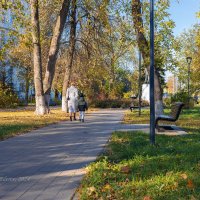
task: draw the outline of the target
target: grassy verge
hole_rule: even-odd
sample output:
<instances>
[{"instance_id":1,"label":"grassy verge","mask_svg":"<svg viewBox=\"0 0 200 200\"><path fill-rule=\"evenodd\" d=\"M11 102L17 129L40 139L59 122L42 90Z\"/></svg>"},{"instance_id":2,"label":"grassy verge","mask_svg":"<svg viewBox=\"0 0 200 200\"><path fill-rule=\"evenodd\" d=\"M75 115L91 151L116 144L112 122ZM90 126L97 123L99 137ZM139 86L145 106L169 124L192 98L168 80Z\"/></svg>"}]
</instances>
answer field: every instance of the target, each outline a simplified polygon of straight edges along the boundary
<instances>
[{"instance_id":1,"label":"grassy verge","mask_svg":"<svg viewBox=\"0 0 200 200\"><path fill-rule=\"evenodd\" d=\"M200 115L197 107L196 109L183 111L180 119L177 124L188 130L191 134L183 136L173 136L156 135L156 141L159 146L151 146L149 143L149 135L139 132L114 132L104 154L94 163L93 163L87 167L88 172L82 182L79 192L79 198L83 200L97 199L138 200L194 200L200 199L200 156L199 152L200 146L200 131L199 127L200 121ZM138 124L138 120L132 112L134 119L128 118ZM146 119L144 116L144 121L148 119L148 111L146 114Z\"/></svg>"},{"instance_id":2,"label":"grassy verge","mask_svg":"<svg viewBox=\"0 0 200 200\"><path fill-rule=\"evenodd\" d=\"M190 133L199 133L200 125L200 107L195 107L195 108L188 110L186 109L182 110L182 111L179 118L176 122L161 122L164 124L171 124L169 125L175 124L181 127ZM149 124L149 120L150 114L148 109L144 109L146 110L142 110L142 112L141 116L138 116L138 112L137 111L131 112L130 111L126 112L125 116L124 117L124 123L129 124ZM165 112L167 115L170 111L171 110L167 109L166 108Z\"/></svg>"},{"instance_id":3,"label":"grassy verge","mask_svg":"<svg viewBox=\"0 0 200 200\"><path fill-rule=\"evenodd\" d=\"M67 119L66 117L66 113L62 112L59 108L55 110L51 110L51 114L43 116L37 116L35 115L33 110L22 110L16 111L18 110L12 111L1 111L0 114L0 140L2 140L16 135L21 134L34 129L37 128L42 127L46 125L58 122Z\"/></svg>"}]
</instances>

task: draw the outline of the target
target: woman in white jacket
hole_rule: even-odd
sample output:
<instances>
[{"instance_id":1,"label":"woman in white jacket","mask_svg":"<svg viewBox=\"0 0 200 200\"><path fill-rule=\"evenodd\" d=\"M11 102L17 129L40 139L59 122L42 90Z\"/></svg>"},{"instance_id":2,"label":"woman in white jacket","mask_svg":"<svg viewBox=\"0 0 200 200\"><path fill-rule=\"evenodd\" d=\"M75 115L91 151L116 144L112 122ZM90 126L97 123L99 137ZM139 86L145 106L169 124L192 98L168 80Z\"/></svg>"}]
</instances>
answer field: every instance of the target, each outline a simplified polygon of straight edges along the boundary
<instances>
[{"instance_id":1,"label":"woman in white jacket","mask_svg":"<svg viewBox=\"0 0 200 200\"><path fill-rule=\"evenodd\" d=\"M77 106L78 98L78 90L74 85L72 82L71 85L67 90L66 94L66 98L68 102L68 107L70 115L70 121L72 121L72 117L75 121L76 119Z\"/></svg>"}]
</instances>

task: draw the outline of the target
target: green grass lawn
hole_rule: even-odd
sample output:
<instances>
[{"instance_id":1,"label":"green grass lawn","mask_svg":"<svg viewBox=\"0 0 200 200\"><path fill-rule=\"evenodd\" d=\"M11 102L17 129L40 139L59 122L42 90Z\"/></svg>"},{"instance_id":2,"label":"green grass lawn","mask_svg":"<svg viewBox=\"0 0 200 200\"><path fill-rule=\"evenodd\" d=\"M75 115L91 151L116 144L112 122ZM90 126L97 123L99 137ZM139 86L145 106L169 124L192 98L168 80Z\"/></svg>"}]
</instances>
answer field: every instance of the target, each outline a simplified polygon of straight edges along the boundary
<instances>
[{"instance_id":1,"label":"green grass lawn","mask_svg":"<svg viewBox=\"0 0 200 200\"><path fill-rule=\"evenodd\" d=\"M51 124L56 123L60 121L69 120L69 114L62 111L61 112L61 108L52 108L50 114L42 116L38 116L34 114L34 107L30 108L23 108L19 110L20 109L1 110L0 113L0 140L3 140L13 136L25 133L34 129L36 129ZM89 112L91 112L96 109L89 109L88 113Z\"/></svg>"},{"instance_id":2,"label":"green grass lawn","mask_svg":"<svg viewBox=\"0 0 200 200\"><path fill-rule=\"evenodd\" d=\"M190 133L200 133L200 107L196 107L194 108L189 110L185 109L183 109L178 120L175 122L161 122L164 124L176 125L181 127ZM141 116L138 116L138 112L137 111L131 112L129 111L125 113L124 119L124 123L129 124L149 124L149 119L150 115L149 113L149 109L143 109L142 112ZM165 113L167 114L171 111L169 109L165 109Z\"/></svg>"},{"instance_id":3,"label":"green grass lawn","mask_svg":"<svg viewBox=\"0 0 200 200\"><path fill-rule=\"evenodd\" d=\"M150 145L149 140L149 135L139 132L117 132L113 133L105 152L98 160L87 167L88 172L83 180L79 190L79 198L87 200L93 199L132 200L200 200L200 115L199 108L195 108L191 110L184 110L177 124L187 130L190 134L183 136L174 136L156 135L156 141L157 145L155 146ZM136 113L127 113L125 120L138 123L138 118ZM143 112L142 120L148 122L148 111Z\"/></svg>"},{"instance_id":4,"label":"green grass lawn","mask_svg":"<svg viewBox=\"0 0 200 200\"><path fill-rule=\"evenodd\" d=\"M17 135L21 134L34 129L37 128L42 127L46 125L58 122L67 119L66 114L67 113L62 112L61 109L53 109L55 110L51 110L51 114L43 116L39 116L35 115L33 110L15 110L9 111L5 110L0 112L0 140L1 140Z\"/></svg>"}]
</instances>

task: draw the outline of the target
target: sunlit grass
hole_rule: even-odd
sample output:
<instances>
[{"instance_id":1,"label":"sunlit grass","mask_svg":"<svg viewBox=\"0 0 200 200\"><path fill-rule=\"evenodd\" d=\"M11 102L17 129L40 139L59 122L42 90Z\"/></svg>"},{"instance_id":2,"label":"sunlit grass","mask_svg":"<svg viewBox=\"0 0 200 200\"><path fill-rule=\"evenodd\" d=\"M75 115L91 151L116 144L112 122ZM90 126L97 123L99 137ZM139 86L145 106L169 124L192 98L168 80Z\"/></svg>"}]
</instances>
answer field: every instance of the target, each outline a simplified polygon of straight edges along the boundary
<instances>
[{"instance_id":1,"label":"sunlit grass","mask_svg":"<svg viewBox=\"0 0 200 200\"><path fill-rule=\"evenodd\" d=\"M62 112L60 108L58 109L51 110L51 114L50 114L43 116L39 116L35 115L33 110L23 110L5 111L1 111L0 114L0 138L1 140L19 134L24 133L30 130L54 123L64 120L69 119L66 117L66 113Z\"/></svg>"},{"instance_id":2,"label":"sunlit grass","mask_svg":"<svg viewBox=\"0 0 200 200\"><path fill-rule=\"evenodd\" d=\"M178 120L175 122L170 122L162 121L162 124L176 125L181 127L190 133L199 132L200 126L200 107L196 107L192 109L183 109ZM124 123L131 124L149 124L149 122L150 114L149 109L146 109L142 110L141 116L138 116L138 111L135 110L134 112L127 111L125 114L124 119ZM167 109L165 111L166 114L170 113L170 111L171 110Z\"/></svg>"},{"instance_id":3,"label":"sunlit grass","mask_svg":"<svg viewBox=\"0 0 200 200\"><path fill-rule=\"evenodd\" d=\"M149 144L149 135L139 132L117 132L113 133L105 152L98 160L87 167L88 172L83 180L78 193L79 199L84 200L100 199L139 200L195 200L200 199L200 155L199 151L200 147L200 116L199 107L188 110L184 110L176 124L190 133L190 134L182 136L174 136L156 135L156 147ZM135 123L133 124L149 123L149 110L143 110L140 118L137 112L127 112L124 119L126 123Z\"/></svg>"},{"instance_id":4,"label":"sunlit grass","mask_svg":"<svg viewBox=\"0 0 200 200\"><path fill-rule=\"evenodd\" d=\"M139 117L138 110L135 110L132 112L128 110L128 112L127 110L124 116L124 120L123 123L130 124L148 124L149 122L150 114L149 109L144 109L141 111L141 115Z\"/></svg>"},{"instance_id":5,"label":"sunlit grass","mask_svg":"<svg viewBox=\"0 0 200 200\"><path fill-rule=\"evenodd\" d=\"M160 135L156 138L158 146L153 146L149 144L149 135L138 132L117 132L112 135L111 140L104 155L101 156L98 161L92 164L88 168L88 172L86 176L83 180L79 192L79 198L83 200L98 199L122 199L139 200L144 199L161 200L165 199L169 200L188 199L200 199L200 156L199 152L200 146L200 135L192 134L185 136L177 136L173 137Z\"/></svg>"}]
</instances>

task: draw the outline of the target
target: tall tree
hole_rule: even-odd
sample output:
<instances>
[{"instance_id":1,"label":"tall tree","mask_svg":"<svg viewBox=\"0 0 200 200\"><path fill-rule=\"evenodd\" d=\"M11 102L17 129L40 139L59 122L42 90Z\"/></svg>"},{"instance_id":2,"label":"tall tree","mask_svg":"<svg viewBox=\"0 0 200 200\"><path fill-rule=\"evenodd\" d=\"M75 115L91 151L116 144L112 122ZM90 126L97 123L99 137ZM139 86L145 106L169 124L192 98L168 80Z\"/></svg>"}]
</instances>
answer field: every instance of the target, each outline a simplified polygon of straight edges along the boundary
<instances>
[{"instance_id":1,"label":"tall tree","mask_svg":"<svg viewBox=\"0 0 200 200\"><path fill-rule=\"evenodd\" d=\"M167 61L170 62L170 61L166 59L170 57L168 53L167 49L170 49L168 44L167 48L163 46L166 46L163 41L164 41L164 34L166 35L165 37L169 35L172 35L171 30L173 27L173 22L169 20L169 21L164 22L165 17L168 17L168 13L164 11L169 7L169 1L159 1L157 2L158 8L158 10L155 16L156 16L157 21L155 31L155 66L154 76L155 78L154 85L155 83L155 104L156 114L163 114L162 89L161 83L163 80L161 74L162 72L163 74L163 68ZM149 42L148 31L147 27L144 27L144 23L142 9L142 5L141 0L132 0L132 9L133 25L135 30L137 43L138 43L138 46L143 58L145 67L146 67L149 73L150 70L150 51ZM144 11L148 11L145 17L147 17L149 22L149 10L143 6L144 10ZM163 52L163 47L165 48L167 53L164 57ZM149 3L145 1L144 2L146 6L147 4L149 9L149 4ZM160 4L160 9L159 7ZM160 31L161 33L158 32Z\"/></svg>"},{"instance_id":2,"label":"tall tree","mask_svg":"<svg viewBox=\"0 0 200 200\"><path fill-rule=\"evenodd\" d=\"M77 22L76 20L77 0L72 0L71 11L70 31L69 43L69 47L67 63L65 70L64 81L63 79L62 97L62 111L67 111L66 93L66 91L69 85L70 80L72 73L72 69L74 57L75 46L76 40L76 26Z\"/></svg>"},{"instance_id":3,"label":"tall tree","mask_svg":"<svg viewBox=\"0 0 200 200\"><path fill-rule=\"evenodd\" d=\"M50 94L53 80L55 72L55 67L58 53L59 49L61 36L64 28L69 10L70 2L70 0L63 0L61 8L59 14L57 18L55 27L53 33L52 40L51 38L51 43L49 51L48 59L46 69L44 81L43 80L44 88L45 98L47 102L49 102L50 98ZM48 105L48 103L46 104Z\"/></svg>"},{"instance_id":4,"label":"tall tree","mask_svg":"<svg viewBox=\"0 0 200 200\"><path fill-rule=\"evenodd\" d=\"M43 82L44 93L41 85L39 93L36 91L37 95L37 99L43 99L45 93L46 105L48 105L52 83L53 77L54 79L55 66L57 58L61 36L62 34L68 13L71 0L62 0L38 1L34 1L30 0L31 9L31 13L38 14L38 18L37 19L40 26L34 28L38 28L38 33L33 33L34 36L40 37L41 40L39 45L37 42L37 48L35 47L36 45L35 41L33 41L34 45L34 49L37 49L38 49L37 55L41 54L41 58L37 62L39 65L46 64L46 71ZM4 4L1 1L0 4L4 9L10 9L14 15L13 22L13 26L18 26L19 30L22 32L21 30L26 31L25 30L30 28L30 23L23 23L28 21L29 10L30 6L29 7L28 1L15 0L15 1L11 0L7 0ZM40 78L38 75L39 78L34 79L35 82L37 80L37 85ZM38 10L40 6L40 18ZM39 38L34 37L34 40L37 40ZM54 27L54 31L51 31L52 27ZM41 72L36 70L36 74ZM34 89L38 91L38 86ZM38 106L36 104L36 110L38 110ZM51 25L55 22L55 26ZM41 95L41 98L38 97ZM48 45L50 42L50 46ZM34 54L36 51L34 50ZM36 61L35 56L34 59ZM36 75L33 76L37 77ZM59 14L56 13L59 12ZM51 42L48 41L51 40Z\"/></svg>"},{"instance_id":5,"label":"tall tree","mask_svg":"<svg viewBox=\"0 0 200 200\"><path fill-rule=\"evenodd\" d=\"M190 70L189 74L190 78L190 94L193 95L198 94L200 91L200 62L200 28L199 24L195 24L195 25L190 28L190 29L186 30L180 34L177 38L177 43L179 47L176 52L175 56L178 60L176 71L175 73L176 73L180 86L181 89L187 91L188 69L188 65L186 61L186 57L192 57L192 61L190 66Z\"/></svg>"},{"instance_id":6,"label":"tall tree","mask_svg":"<svg viewBox=\"0 0 200 200\"><path fill-rule=\"evenodd\" d=\"M32 30L33 46L33 50L34 74L34 78L35 90L36 110L36 114L41 115L45 114L46 112L44 95L42 79L42 65L41 52L40 33L39 14L39 9L38 0L32 0L30 1L31 9L31 16Z\"/></svg>"}]
</instances>

